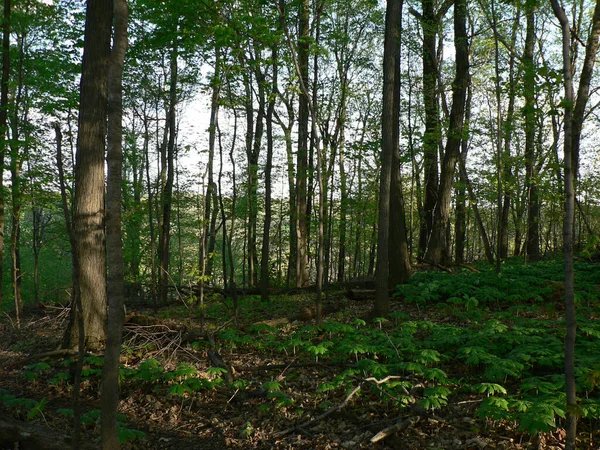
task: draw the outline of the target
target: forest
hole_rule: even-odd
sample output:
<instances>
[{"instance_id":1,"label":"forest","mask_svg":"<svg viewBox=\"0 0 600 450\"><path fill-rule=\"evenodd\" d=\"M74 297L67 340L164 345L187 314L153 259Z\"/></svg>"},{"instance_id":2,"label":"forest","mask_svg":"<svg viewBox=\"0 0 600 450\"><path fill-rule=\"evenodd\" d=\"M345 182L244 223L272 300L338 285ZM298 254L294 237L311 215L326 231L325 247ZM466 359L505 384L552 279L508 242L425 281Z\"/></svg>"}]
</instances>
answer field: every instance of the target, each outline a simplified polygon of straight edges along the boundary
<instances>
[{"instance_id":1,"label":"forest","mask_svg":"<svg viewBox=\"0 0 600 450\"><path fill-rule=\"evenodd\" d=\"M0 100L0 449L224 449L579 449L600 447L600 186L599 182L600 78L596 64L600 34L600 0L2 0Z\"/></svg>"}]
</instances>

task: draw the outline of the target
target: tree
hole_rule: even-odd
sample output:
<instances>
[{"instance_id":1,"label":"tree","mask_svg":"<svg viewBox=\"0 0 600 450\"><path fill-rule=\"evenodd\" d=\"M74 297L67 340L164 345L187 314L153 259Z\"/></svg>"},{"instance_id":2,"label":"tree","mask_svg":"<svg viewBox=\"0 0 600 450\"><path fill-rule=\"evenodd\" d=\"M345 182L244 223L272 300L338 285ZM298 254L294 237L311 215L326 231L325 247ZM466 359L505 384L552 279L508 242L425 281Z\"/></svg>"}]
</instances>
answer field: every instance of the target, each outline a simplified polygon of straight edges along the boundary
<instances>
[{"instance_id":1,"label":"tree","mask_svg":"<svg viewBox=\"0 0 600 450\"><path fill-rule=\"evenodd\" d=\"M466 28L467 6L466 0L457 0L454 5L454 41L456 65L455 77L452 86L453 95L447 137L441 171L434 214L434 219L431 237L429 241L426 256L427 261L436 264L445 264L450 260L449 245L447 238L447 229L450 213L451 194L456 165L460 154L460 144L463 137L463 131L467 87L469 83L469 63L468 40Z\"/></svg>"},{"instance_id":2,"label":"tree","mask_svg":"<svg viewBox=\"0 0 600 450\"><path fill-rule=\"evenodd\" d=\"M308 212L308 177L310 168L308 162L308 140L309 104L310 98L306 95L299 95L298 120L298 143L296 173L296 217L297 223L296 227L297 237L296 287L305 287L309 281L308 258L309 217ZM307 90L309 81L310 26L309 22L310 12L310 1L302 0L300 4L299 19L298 54L299 82L304 86L303 90Z\"/></svg>"},{"instance_id":3,"label":"tree","mask_svg":"<svg viewBox=\"0 0 600 450\"><path fill-rule=\"evenodd\" d=\"M388 0L386 13L383 70L382 144L381 151L381 172L379 192L379 202L377 246L376 285L376 295L374 307L372 313L373 317L384 317L389 311L389 275L390 215L392 176L398 170L393 166L394 160L394 155L398 148L399 106L399 86L398 69L399 63L402 9L403 4L402 0Z\"/></svg>"},{"instance_id":4,"label":"tree","mask_svg":"<svg viewBox=\"0 0 600 450\"><path fill-rule=\"evenodd\" d=\"M104 347L106 335L107 307L106 288L106 258L104 218L104 182L105 146L107 107L107 69L109 61L112 24L112 0L90 0L87 5L80 96L79 120L75 175L75 193L73 211L74 252L76 269L73 310L74 316L81 315L83 322L84 343L87 348L95 350ZM70 326L69 346L78 347L79 326ZM74 306L81 302L81 311Z\"/></svg>"},{"instance_id":5,"label":"tree","mask_svg":"<svg viewBox=\"0 0 600 450\"><path fill-rule=\"evenodd\" d=\"M2 298L2 277L3 271L1 262L3 258L4 250L4 230L5 226L4 209L4 200L3 175L5 160L5 156L8 144L6 138L8 125L9 89L10 65L10 32L11 0L4 0L2 32L3 32L2 47L2 73L0 81L0 301ZM20 322L21 309L16 305L17 323L19 326Z\"/></svg>"},{"instance_id":6,"label":"tree","mask_svg":"<svg viewBox=\"0 0 600 450\"><path fill-rule=\"evenodd\" d=\"M582 68L576 102L574 98L572 57L570 43L570 24L564 9L559 5L558 0L551 0L552 9L560 23L562 32L562 50L564 85L564 176L565 210L563 232L563 239L565 270L565 304L566 308L565 373L567 404L566 414L567 428L566 449L571 450L576 449L577 421L578 412L575 373L575 344L577 327L574 290L574 252L573 248L575 211L575 182L579 160L579 152L582 126L585 115L586 104L589 97L590 82L596 56L598 51L600 32L600 1L596 2L586 46L586 53Z\"/></svg>"},{"instance_id":7,"label":"tree","mask_svg":"<svg viewBox=\"0 0 600 450\"><path fill-rule=\"evenodd\" d=\"M127 44L127 18L128 14L126 0L114 0L114 32L113 47L109 58L108 75L108 109L107 194L106 237L108 260L108 310L106 344L102 377L102 406L101 417L103 450L119 449L119 439L117 431L117 409L119 401L119 378L121 337L124 319L123 245L122 241L121 218L123 145L122 118L123 112L122 89L123 67Z\"/></svg>"}]
</instances>

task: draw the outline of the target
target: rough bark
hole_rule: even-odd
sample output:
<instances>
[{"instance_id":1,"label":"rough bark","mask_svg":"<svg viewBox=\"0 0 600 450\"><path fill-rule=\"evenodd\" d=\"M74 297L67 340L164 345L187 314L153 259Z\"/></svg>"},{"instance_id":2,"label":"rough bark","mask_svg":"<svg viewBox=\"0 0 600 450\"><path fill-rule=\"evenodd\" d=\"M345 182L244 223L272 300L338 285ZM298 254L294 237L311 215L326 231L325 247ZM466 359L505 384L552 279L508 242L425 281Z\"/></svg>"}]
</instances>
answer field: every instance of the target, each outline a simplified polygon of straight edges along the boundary
<instances>
[{"instance_id":1,"label":"rough bark","mask_svg":"<svg viewBox=\"0 0 600 450\"><path fill-rule=\"evenodd\" d=\"M271 90L266 115L267 155L264 177L265 193L265 212L262 242L261 257L260 279L261 297L261 301L268 301L269 297L268 288L269 288L270 248L270 234L272 218L272 182L271 177L273 153L273 114L275 106L275 101L277 89L277 82L278 68L277 64L278 54L277 46L273 46L271 54L271 58L273 62L272 71Z\"/></svg>"},{"instance_id":2,"label":"rough bark","mask_svg":"<svg viewBox=\"0 0 600 450\"><path fill-rule=\"evenodd\" d=\"M2 45L2 73L0 83L0 261L3 260L5 240L5 235L4 231L5 225L4 200L3 175L5 160L5 156L8 144L6 138L7 132L8 118L10 63L10 41L11 19L11 0L4 0L3 11L3 21L2 28L3 32ZM0 264L0 304L2 300L2 285L3 273L2 264Z\"/></svg>"},{"instance_id":3,"label":"rough bark","mask_svg":"<svg viewBox=\"0 0 600 450\"><path fill-rule=\"evenodd\" d=\"M423 139L424 198L419 237L418 254L421 259L425 255L433 227L434 212L438 197L438 144L440 140L439 103L437 88L438 77L437 70L436 37L438 32L439 21L436 16L434 6L434 0L422 0L422 16L421 21L423 32L423 52L422 56L423 72L423 97L425 117L425 127Z\"/></svg>"},{"instance_id":4,"label":"rough bark","mask_svg":"<svg viewBox=\"0 0 600 450\"><path fill-rule=\"evenodd\" d=\"M573 84L570 60L570 28L567 16L556 0L550 0L553 10L561 25L562 32L564 88L565 94L564 137L564 177L565 199L565 213L563 231L563 241L565 272L566 337L565 342L565 373L567 404L566 417L567 435L565 445L568 450L576 450L577 418L577 401L574 363L576 330L577 324L575 315L574 292L573 242L574 201L572 155L572 126Z\"/></svg>"},{"instance_id":5,"label":"rough bark","mask_svg":"<svg viewBox=\"0 0 600 450\"><path fill-rule=\"evenodd\" d=\"M168 293L170 262L170 237L171 231L172 197L174 177L175 143L177 130L176 123L177 90L178 76L178 66L177 59L179 54L177 39L174 39L172 46L170 57L170 70L169 93L167 120L165 133L168 133L168 141L164 143L161 152L161 166L162 170L161 177L161 216L159 235L158 251L159 259L159 300L166 303Z\"/></svg>"},{"instance_id":6,"label":"rough bark","mask_svg":"<svg viewBox=\"0 0 600 450\"><path fill-rule=\"evenodd\" d=\"M397 102L399 101L397 84L399 83L398 74L400 37L401 27L402 0L388 0L386 12L383 69L383 93L382 126L381 173L380 177L376 272L376 294L372 317L385 317L389 311L389 272L390 215L392 175L397 170L393 168L394 154L398 147L397 137L399 124L397 114L399 110Z\"/></svg>"},{"instance_id":7,"label":"rough bark","mask_svg":"<svg viewBox=\"0 0 600 450\"><path fill-rule=\"evenodd\" d=\"M18 35L18 48L19 54L16 71L17 73L17 85L13 108L13 112L11 122L11 138L10 142L11 156L10 166L11 180L11 197L12 201L11 210L11 222L10 245L11 260L12 262L11 273L16 320L17 327L20 328L23 309L23 302L21 292L21 268L20 245L21 223L22 189L22 179L21 174L22 170L22 150L19 142L20 132L20 120L19 115L23 100L23 75L24 46L25 34Z\"/></svg>"},{"instance_id":8,"label":"rough bark","mask_svg":"<svg viewBox=\"0 0 600 450\"><path fill-rule=\"evenodd\" d=\"M469 65L468 42L466 27L467 6L465 0L456 0L454 7L454 42L456 58L456 72L452 87L453 93L453 100L449 120L449 128L441 171L436 205L434 213L434 223L426 255L427 262L444 265L448 263L450 258L449 247L446 237L450 214L450 205L452 188L456 165L459 159L461 141L463 137L463 127L467 87L469 83Z\"/></svg>"},{"instance_id":9,"label":"rough bark","mask_svg":"<svg viewBox=\"0 0 600 450\"><path fill-rule=\"evenodd\" d=\"M127 47L127 31L128 13L126 0L113 0L114 28L113 48L109 59L108 78L107 192L106 203L107 210L106 225L107 258L108 266L108 315L106 344L102 374L101 403L101 429L102 449L107 450L118 449L120 445L117 429L117 411L119 400L119 375L121 342L124 319L124 268L121 221L122 181L123 149L122 141L123 137L122 123L123 107L122 95L123 87L122 81L124 60Z\"/></svg>"},{"instance_id":10,"label":"rough bark","mask_svg":"<svg viewBox=\"0 0 600 450\"><path fill-rule=\"evenodd\" d=\"M89 0L87 6L80 97L79 128L77 143L73 221L74 247L75 261L78 267L76 280L83 310L84 346L95 350L103 347L105 340L107 312L106 283L106 260L104 223L105 207L104 203L105 149L107 106L107 71L110 48L112 13L112 0ZM78 346L79 327L72 326L69 343L73 348Z\"/></svg>"},{"instance_id":11,"label":"rough bark","mask_svg":"<svg viewBox=\"0 0 600 450\"><path fill-rule=\"evenodd\" d=\"M306 286L309 282L309 268L308 247L309 231L308 180L309 173L308 154L308 139L309 105L310 99L307 92L299 96L298 117L298 143L296 173L296 228L297 236L296 287ZM310 26L309 22L310 10L310 1L302 0L300 5L299 24L298 63L302 86L305 91L309 81L309 48Z\"/></svg>"},{"instance_id":12,"label":"rough bark","mask_svg":"<svg viewBox=\"0 0 600 450\"><path fill-rule=\"evenodd\" d=\"M536 129L535 110L535 69L533 60L535 39L535 19L533 6L526 11L527 21L527 27L523 60L524 70L524 95L525 103L524 107L525 123L525 187L527 191L527 224L526 253L529 260L535 261L539 259L540 255L539 214L539 202L537 192L537 186L535 166L535 133Z\"/></svg>"}]
</instances>

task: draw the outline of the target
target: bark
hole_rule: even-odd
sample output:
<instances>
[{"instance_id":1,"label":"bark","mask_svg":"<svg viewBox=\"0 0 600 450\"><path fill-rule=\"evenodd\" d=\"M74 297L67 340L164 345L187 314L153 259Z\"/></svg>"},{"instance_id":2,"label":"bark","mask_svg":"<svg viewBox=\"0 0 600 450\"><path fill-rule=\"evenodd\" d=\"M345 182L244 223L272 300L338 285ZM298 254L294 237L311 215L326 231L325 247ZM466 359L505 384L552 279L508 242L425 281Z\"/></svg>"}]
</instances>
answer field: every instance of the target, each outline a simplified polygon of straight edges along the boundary
<instances>
[{"instance_id":1,"label":"bark","mask_svg":"<svg viewBox=\"0 0 600 450\"><path fill-rule=\"evenodd\" d=\"M268 104L266 116L267 150L267 157L264 175L265 195L265 213L262 242L261 261L261 274L260 278L261 296L261 301L268 301L269 297L268 288L269 288L270 248L270 233L272 221L272 182L271 177L273 153L273 114L275 106L275 101L277 89L278 51L276 46L272 47L271 58L273 62L272 70L271 91Z\"/></svg>"},{"instance_id":2,"label":"bark","mask_svg":"<svg viewBox=\"0 0 600 450\"><path fill-rule=\"evenodd\" d=\"M248 154L248 186L249 204L248 227L248 248L249 286L254 287L258 285L258 277L260 270L258 259L257 241L258 213L258 169L260 152L264 130L265 108L266 97L265 88L265 77L258 66L255 70L256 81L258 86L258 107L256 119L253 144ZM257 48L256 55L259 51Z\"/></svg>"},{"instance_id":3,"label":"bark","mask_svg":"<svg viewBox=\"0 0 600 450\"><path fill-rule=\"evenodd\" d=\"M208 175L206 192L204 194L204 208L202 222L202 235L199 266L201 275L200 284L207 284L207 280L212 276L213 258L211 258L211 254L214 250L216 234L216 220L217 210L216 185L214 181L214 158L216 139L216 134L218 125L219 101L221 86L221 50L219 45L215 45L215 69L212 81L211 111L210 115L209 132L209 143L207 169Z\"/></svg>"},{"instance_id":4,"label":"bark","mask_svg":"<svg viewBox=\"0 0 600 450\"><path fill-rule=\"evenodd\" d=\"M124 266L121 221L123 147L122 143L123 135L122 126L123 104L122 96L123 86L122 80L124 60L127 47L127 31L128 13L126 0L113 0L114 28L113 48L109 59L108 76L108 114L107 189L106 204L107 210L106 231L108 273L108 318L106 344L102 374L101 402L101 429L102 449L111 450L120 448L117 428L117 410L119 402L119 374L121 341L124 318Z\"/></svg>"},{"instance_id":5,"label":"bark","mask_svg":"<svg viewBox=\"0 0 600 450\"><path fill-rule=\"evenodd\" d=\"M566 450L576 450L577 420L577 402L574 359L575 359L575 343L577 323L575 314L574 291L573 246L574 196L574 180L572 162L572 126L573 84L570 60L570 28L567 16L556 0L550 0L553 10L561 25L562 33L563 66L565 98L564 133L564 176L565 198L565 212L563 234L565 273L566 336L565 341L565 375L567 403L566 416Z\"/></svg>"},{"instance_id":6,"label":"bark","mask_svg":"<svg viewBox=\"0 0 600 450\"><path fill-rule=\"evenodd\" d=\"M159 258L159 300L164 303L167 302L169 280L171 219L172 211L172 197L174 177L175 143L177 130L176 125L177 87L178 79L178 65L177 60L179 51L176 37L173 42L170 57L170 70L169 93L167 120L166 128L165 132L168 133L168 140L161 150L161 165L162 169L161 178L162 187L161 196L161 211L162 215L160 224L158 250Z\"/></svg>"},{"instance_id":7,"label":"bark","mask_svg":"<svg viewBox=\"0 0 600 450\"><path fill-rule=\"evenodd\" d=\"M383 69L383 92L381 171L379 190L379 202L376 271L376 294L372 317L385 317L389 312L389 273L390 215L392 176L397 169L393 167L394 155L398 147L397 137L399 124L397 115L399 108L397 95L399 91L397 85L399 81L398 77L399 51L401 26L402 0L388 0L386 12Z\"/></svg>"},{"instance_id":8,"label":"bark","mask_svg":"<svg viewBox=\"0 0 600 450\"><path fill-rule=\"evenodd\" d=\"M400 82L401 78L400 67L400 44L398 41L396 48L397 60L395 64L393 103L392 108L392 117L393 121L391 138L393 147L392 152L391 177L390 184L389 245L388 256L389 262L388 287L393 289L396 285L405 283L411 275L410 255L408 249L407 233L405 219L405 211L400 168L399 140L400 106ZM402 33L401 22L397 32L400 37Z\"/></svg>"},{"instance_id":9,"label":"bark","mask_svg":"<svg viewBox=\"0 0 600 450\"><path fill-rule=\"evenodd\" d=\"M575 342L577 325L575 311L574 286L573 250L575 207L575 183L577 178L581 133L589 92L590 83L596 56L598 51L600 28L600 1L596 2L592 23L586 46L586 53L582 69L576 102L574 102L573 81L570 46L570 28L567 16L556 0L550 0L553 10L561 25L563 42L563 64L565 99L564 134L564 168L565 214L563 232L565 275L566 336L565 341L565 372L567 403L566 416L567 427L566 449L576 449L577 422L577 403L575 373Z\"/></svg>"},{"instance_id":10,"label":"bark","mask_svg":"<svg viewBox=\"0 0 600 450\"><path fill-rule=\"evenodd\" d=\"M524 107L525 123L525 187L527 191L527 226L526 249L527 258L532 261L537 261L540 256L539 213L539 202L537 192L537 186L535 164L535 132L536 128L535 107L535 70L533 58L534 54L535 32L535 21L534 10L531 6L526 12L527 20L527 27L523 60L524 70L524 91L525 103Z\"/></svg>"},{"instance_id":11,"label":"bark","mask_svg":"<svg viewBox=\"0 0 600 450\"><path fill-rule=\"evenodd\" d=\"M18 35L18 43L19 55L17 69L17 86L13 109L13 116L11 122L11 142L10 146L11 152L10 173L11 171L11 190L12 204L10 244L11 259L12 263L11 273L16 320L17 327L20 328L23 309L23 302L21 292L21 268L20 245L22 195L21 191L22 179L21 175L22 161L21 150L19 142L20 130L20 126L19 111L23 102L23 73L24 47L25 34ZM25 111L25 122L27 119L27 114Z\"/></svg>"},{"instance_id":12,"label":"bark","mask_svg":"<svg viewBox=\"0 0 600 450\"><path fill-rule=\"evenodd\" d=\"M466 160L468 151L468 140L466 135L461 144L461 149L459 165L459 183L456 189L455 226L455 263L460 264L465 263L465 246L467 235L467 225L466 221L467 215L466 207L467 191L468 177L465 170L463 170L464 164ZM468 131L471 114L471 108L472 90L470 85L468 89L465 116L465 125ZM469 192L472 194L472 188Z\"/></svg>"},{"instance_id":13,"label":"bark","mask_svg":"<svg viewBox=\"0 0 600 450\"><path fill-rule=\"evenodd\" d=\"M8 119L10 64L10 42L11 20L11 0L4 0L2 31L3 29L2 48L2 73L0 83L0 262L3 260L5 240L5 222L4 203L5 197L3 185L3 175L5 160L5 156L8 144L6 139L8 123ZM2 291L3 281L3 264L0 264L0 304L3 298Z\"/></svg>"},{"instance_id":14,"label":"bark","mask_svg":"<svg viewBox=\"0 0 600 450\"><path fill-rule=\"evenodd\" d=\"M284 135L286 154L288 189L290 194L288 199L289 217L289 248L288 265L286 279L286 286L295 285L296 268L297 258L297 221L296 217L297 213L296 207L295 186L295 172L293 156L293 147L292 132L294 121L294 111L291 99L286 98L279 94L280 99L284 104L286 108L288 118L288 122L286 125L275 109L274 114L275 119L281 128Z\"/></svg>"},{"instance_id":15,"label":"bark","mask_svg":"<svg viewBox=\"0 0 600 450\"><path fill-rule=\"evenodd\" d=\"M76 281L81 301L84 336L84 344L87 348L95 350L103 347L106 335L107 303L106 292L106 262L104 218L104 180L106 121L107 113L107 71L110 48L112 13L112 0L90 0L87 5L86 22L80 96L79 130L77 140L73 226L75 263L78 267ZM73 348L78 346L79 327L72 326L69 343Z\"/></svg>"},{"instance_id":16,"label":"bark","mask_svg":"<svg viewBox=\"0 0 600 450\"><path fill-rule=\"evenodd\" d=\"M467 6L465 0L456 0L454 7L454 40L456 59L456 73L452 88L453 92L453 99L449 122L448 134L441 171L437 200L434 215L434 224L426 256L427 261L436 264L447 265L450 259L449 244L446 239L446 233L449 222L452 187L455 172L456 164L459 159L461 141L463 137L463 127L467 87L469 83L469 65L468 42L466 27Z\"/></svg>"},{"instance_id":17,"label":"bark","mask_svg":"<svg viewBox=\"0 0 600 450\"><path fill-rule=\"evenodd\" d=\"M422 16L421 21L423 32L423 52L422 56L423 70L423 97L425 117L425 128L423 138L424 201L420 225L420 229L418 251L418 255L421 259L426 253L433 227L434 213L438 198L438 144L440 140L440 127L438 89L437 84L438 80L437 67L436 41L439 25L439 21L436 16L434 8L434 0L422 0Z\"/></svg>"},{"instance_id":18,"label":"bark","mask_svg":"<svg viewBox=\"0 0 600 450\"><path fill-rule=\"evenodd\" d=\"M308 254L309 224L308 185L309 166L308 161L308 142L309 102L308 91L299 96L298 117L298 143L296 173L296 223L297 238L296 287L305 287L309 282L309 261ZM302 90L305 91L309 81L309 70L310 29L309 20L310 4L309 0L302 0L300 5L298 55L298 63L300 80L303 86Z\"/></svg>"}]
</instances>

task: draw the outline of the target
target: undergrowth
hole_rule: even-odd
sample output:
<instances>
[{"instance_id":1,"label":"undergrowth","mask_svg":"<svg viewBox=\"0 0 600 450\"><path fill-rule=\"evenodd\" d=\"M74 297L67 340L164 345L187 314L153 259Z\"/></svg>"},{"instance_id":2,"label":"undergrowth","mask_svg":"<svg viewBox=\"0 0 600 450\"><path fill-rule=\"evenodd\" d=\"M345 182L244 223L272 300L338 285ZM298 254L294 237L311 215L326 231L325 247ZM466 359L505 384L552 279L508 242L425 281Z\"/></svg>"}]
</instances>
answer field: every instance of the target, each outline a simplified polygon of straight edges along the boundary
<instances>
[{"instance_id":1,"label":"undergrowth","mask_svg":"<svg viewBox=\"0 0 600 450\"><path fill-rule=\"evenodd\" d=\"M282 372L278 366L270 380L259 383L241 372L230 386L225 381L225 369L186 362L167 363L164 359L146 356L120 369L122 390L137 389L191 405L201 393L224 392L233 399L240 392L260 391L265 394L257 408L260 414L284 412L288 418L300 418L307 408L306 395L310 395L315 408L325 410L339 404L341 398L360 385L365 384L355 407L366 401L401 413L436 414L455 401L466 400L476 405L474 416L489 424L501 421L517 423L521 431L533 435L563 426L566 402L563 370L565 329L563 311L562 263L552 261L533 264L506 264L501 275L491 270L453 274L441 272L417 273L408 283L397 288L392 313L387 317L368 322L361 318L338 315L319 326L303 323L272 326L264 322L217 331L215 337L215 348L226 360L240 354L258 353L273 361L289 362L289 367ZM600 268L595 264L578 261L576 265L578 331L576 353L576 377L580 401L578 414L597 430L600 417L600 288ZM24 381L59 386L70 383L70 359L51 364L42 362L29 365L20 373ZM313 364L317 367L334 367L319 380L317 391L302 395L294 385L301 376L298 369L301 364ZM0 402L31 418L44 415L45 401L20 399L5 391L0 393ZM84 383L99 385L103 360L99 357L87 356L83 372ZM259 317L274 306L255 299L245 299L240 303L246 319ZM297 298L281 298L276 309L282 312L292 311ZM216 302L210 306L211 314L218 317L227 314L226 302ZM121 438L132 440L142 436L121 422ZM191 344L193 351L205 352L209 347L207 342L199 341ZM406 304L418 305L418 311L407 314ZM94 412L89 412L82 420L95 420Z\"/></svg>"}]
</instances>

